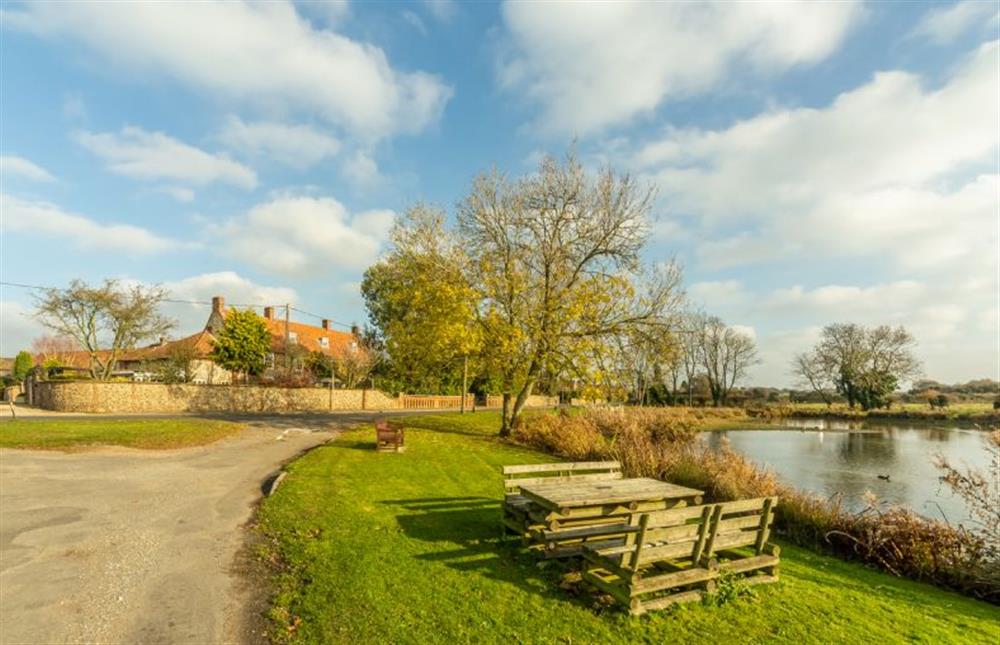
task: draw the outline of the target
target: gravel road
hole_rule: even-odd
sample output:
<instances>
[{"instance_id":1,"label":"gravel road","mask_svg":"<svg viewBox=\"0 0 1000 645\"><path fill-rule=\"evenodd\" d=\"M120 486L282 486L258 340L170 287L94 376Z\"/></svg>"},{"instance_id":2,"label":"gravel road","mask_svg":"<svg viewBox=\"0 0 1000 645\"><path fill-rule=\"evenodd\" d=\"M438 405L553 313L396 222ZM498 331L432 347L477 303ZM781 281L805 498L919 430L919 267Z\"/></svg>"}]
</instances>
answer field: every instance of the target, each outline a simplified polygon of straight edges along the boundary
<instances>
[{"instance_id":1,"label":"gravel road","mask_svg":"<svg viewBox=\"0 0 1000 645\"><path fill-rule=\"evenodd\" d=\"M0 450L0 643L198 643L245 642L258 640L247 618L254 592L238 573L238 553L263 481L292 457L333 437L333 427L348 421L288 419L255 422L237 436L208 446L172 451L145 451L111 448L76 453Z\"/></svg>"}]
</instances>

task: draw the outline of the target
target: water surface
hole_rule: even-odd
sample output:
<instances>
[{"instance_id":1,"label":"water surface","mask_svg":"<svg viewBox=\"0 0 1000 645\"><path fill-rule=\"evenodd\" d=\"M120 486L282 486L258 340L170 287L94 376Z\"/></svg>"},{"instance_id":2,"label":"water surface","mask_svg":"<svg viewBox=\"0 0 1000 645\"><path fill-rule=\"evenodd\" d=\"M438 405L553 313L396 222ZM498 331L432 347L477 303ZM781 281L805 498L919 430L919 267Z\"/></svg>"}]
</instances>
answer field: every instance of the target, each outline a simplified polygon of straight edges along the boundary
<instances>
[{"instance_id":1,"label":"water surface","mask_svg":"<svg viewBox=\"0 0 1000 645\"><path fill-rule=\"evenodd\" d=\"M966 464L986 472L989 456L986 447L986 433L976 430L942 427L857 426L841 422L842 426L828 425L822 429L714 431L702 434L711 446L719 446L725 437L733 449L745 455L759 465L772 469L784 483L827 497L842 493L846 505L853 509L863 508L865 491L871 491L882 501L906 506L923 515L953 523L967 523L969 518L963 503L939 480L940 472L933 464L934 455L942 454L955 465ZM877 475L888 475L889 481L881 479Z\"/></svg>"}]
</instances>

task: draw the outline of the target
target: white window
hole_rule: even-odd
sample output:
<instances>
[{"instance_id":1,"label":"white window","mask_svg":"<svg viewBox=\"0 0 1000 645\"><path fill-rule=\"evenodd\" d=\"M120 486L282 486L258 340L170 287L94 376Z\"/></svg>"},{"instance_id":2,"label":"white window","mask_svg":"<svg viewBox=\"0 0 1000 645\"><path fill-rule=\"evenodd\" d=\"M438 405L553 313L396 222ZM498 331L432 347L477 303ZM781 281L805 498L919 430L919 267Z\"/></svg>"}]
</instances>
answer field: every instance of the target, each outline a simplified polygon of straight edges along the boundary
<instances>
[{"instance_id":1,"label":"white window","mask_svg":"<svg viewBox=\"0 0 1000 645\"><path fill-rule=\"evenodd\" d=\"M291 331L288 333L289 343L297 343L297 332Z\"/></svg>"},{"instance_id":2,"label":"white window","mask_svg":"<svg viewBox=\"0 0 1000 645\"><path fill-rule=\"evenodd\" d=\"M329 339L326 337L320 337L319 342L320 346L324 348L328 348L329 346Z\"/></svg>"}]
</instances>

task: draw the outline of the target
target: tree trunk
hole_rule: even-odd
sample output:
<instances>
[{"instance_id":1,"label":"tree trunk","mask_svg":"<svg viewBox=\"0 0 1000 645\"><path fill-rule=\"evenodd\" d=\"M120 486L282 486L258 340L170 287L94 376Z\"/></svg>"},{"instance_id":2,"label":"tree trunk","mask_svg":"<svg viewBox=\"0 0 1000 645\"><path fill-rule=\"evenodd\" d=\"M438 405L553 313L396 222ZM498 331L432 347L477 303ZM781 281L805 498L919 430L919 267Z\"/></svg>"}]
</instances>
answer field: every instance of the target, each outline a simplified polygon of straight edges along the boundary
<instances>
[{"instance_id":1,"label":"tree trunk","mask_svg":"<svg viewBox=\"0 0 1000 645\"><path fill-rule=\"evenodd\" d=\"M505 391L502 396L502 415L501 426L499 436L503 437L507 437L510 435L512 422L510 418L511 410L510 408L511 398L509 391Z\"/></svg>"},{"instance_id":2,"label":"tree trunk","mask_svg":"<svg viewBox=\"0 0 1000 645\"><path fill-rule=\"evenodd\" d=\"M532 377L527 380L515 399L509 422L508 434L516 425L527 399L531 392L535 383L535 378Z\"/></svg>"}]
</instances>

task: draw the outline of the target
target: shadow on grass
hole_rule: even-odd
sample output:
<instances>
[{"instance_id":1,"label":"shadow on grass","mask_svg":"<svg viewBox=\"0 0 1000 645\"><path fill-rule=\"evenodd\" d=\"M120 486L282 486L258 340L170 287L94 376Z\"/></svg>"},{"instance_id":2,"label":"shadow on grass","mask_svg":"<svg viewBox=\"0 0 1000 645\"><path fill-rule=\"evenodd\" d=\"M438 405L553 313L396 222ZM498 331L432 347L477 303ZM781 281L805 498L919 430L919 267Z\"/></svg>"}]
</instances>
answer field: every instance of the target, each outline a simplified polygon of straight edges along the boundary
<instances>
[{"instance_id":1,"label":"shadow on grass","mask_svg":"<svg viewBox=\"0 0 1000 645\"><path fill-rule=\"evenodd\" d=\"M567 576L576 569L569 562L543 561L526 551L520 540L504 536L500 520L500 502L496 499L484 497L434 497L392 500L386 500L381 503L404 511L396 516L399 526L409 538L431 543L453 543L458 547L414 555L419 560L442 563L451 568L461 572L480 575L515 586L527 592L557 601L570 602L588 608L593 604L585 597L576 597L571 592L579 586L565 583Z\"/></svg>"}]
</instances>

